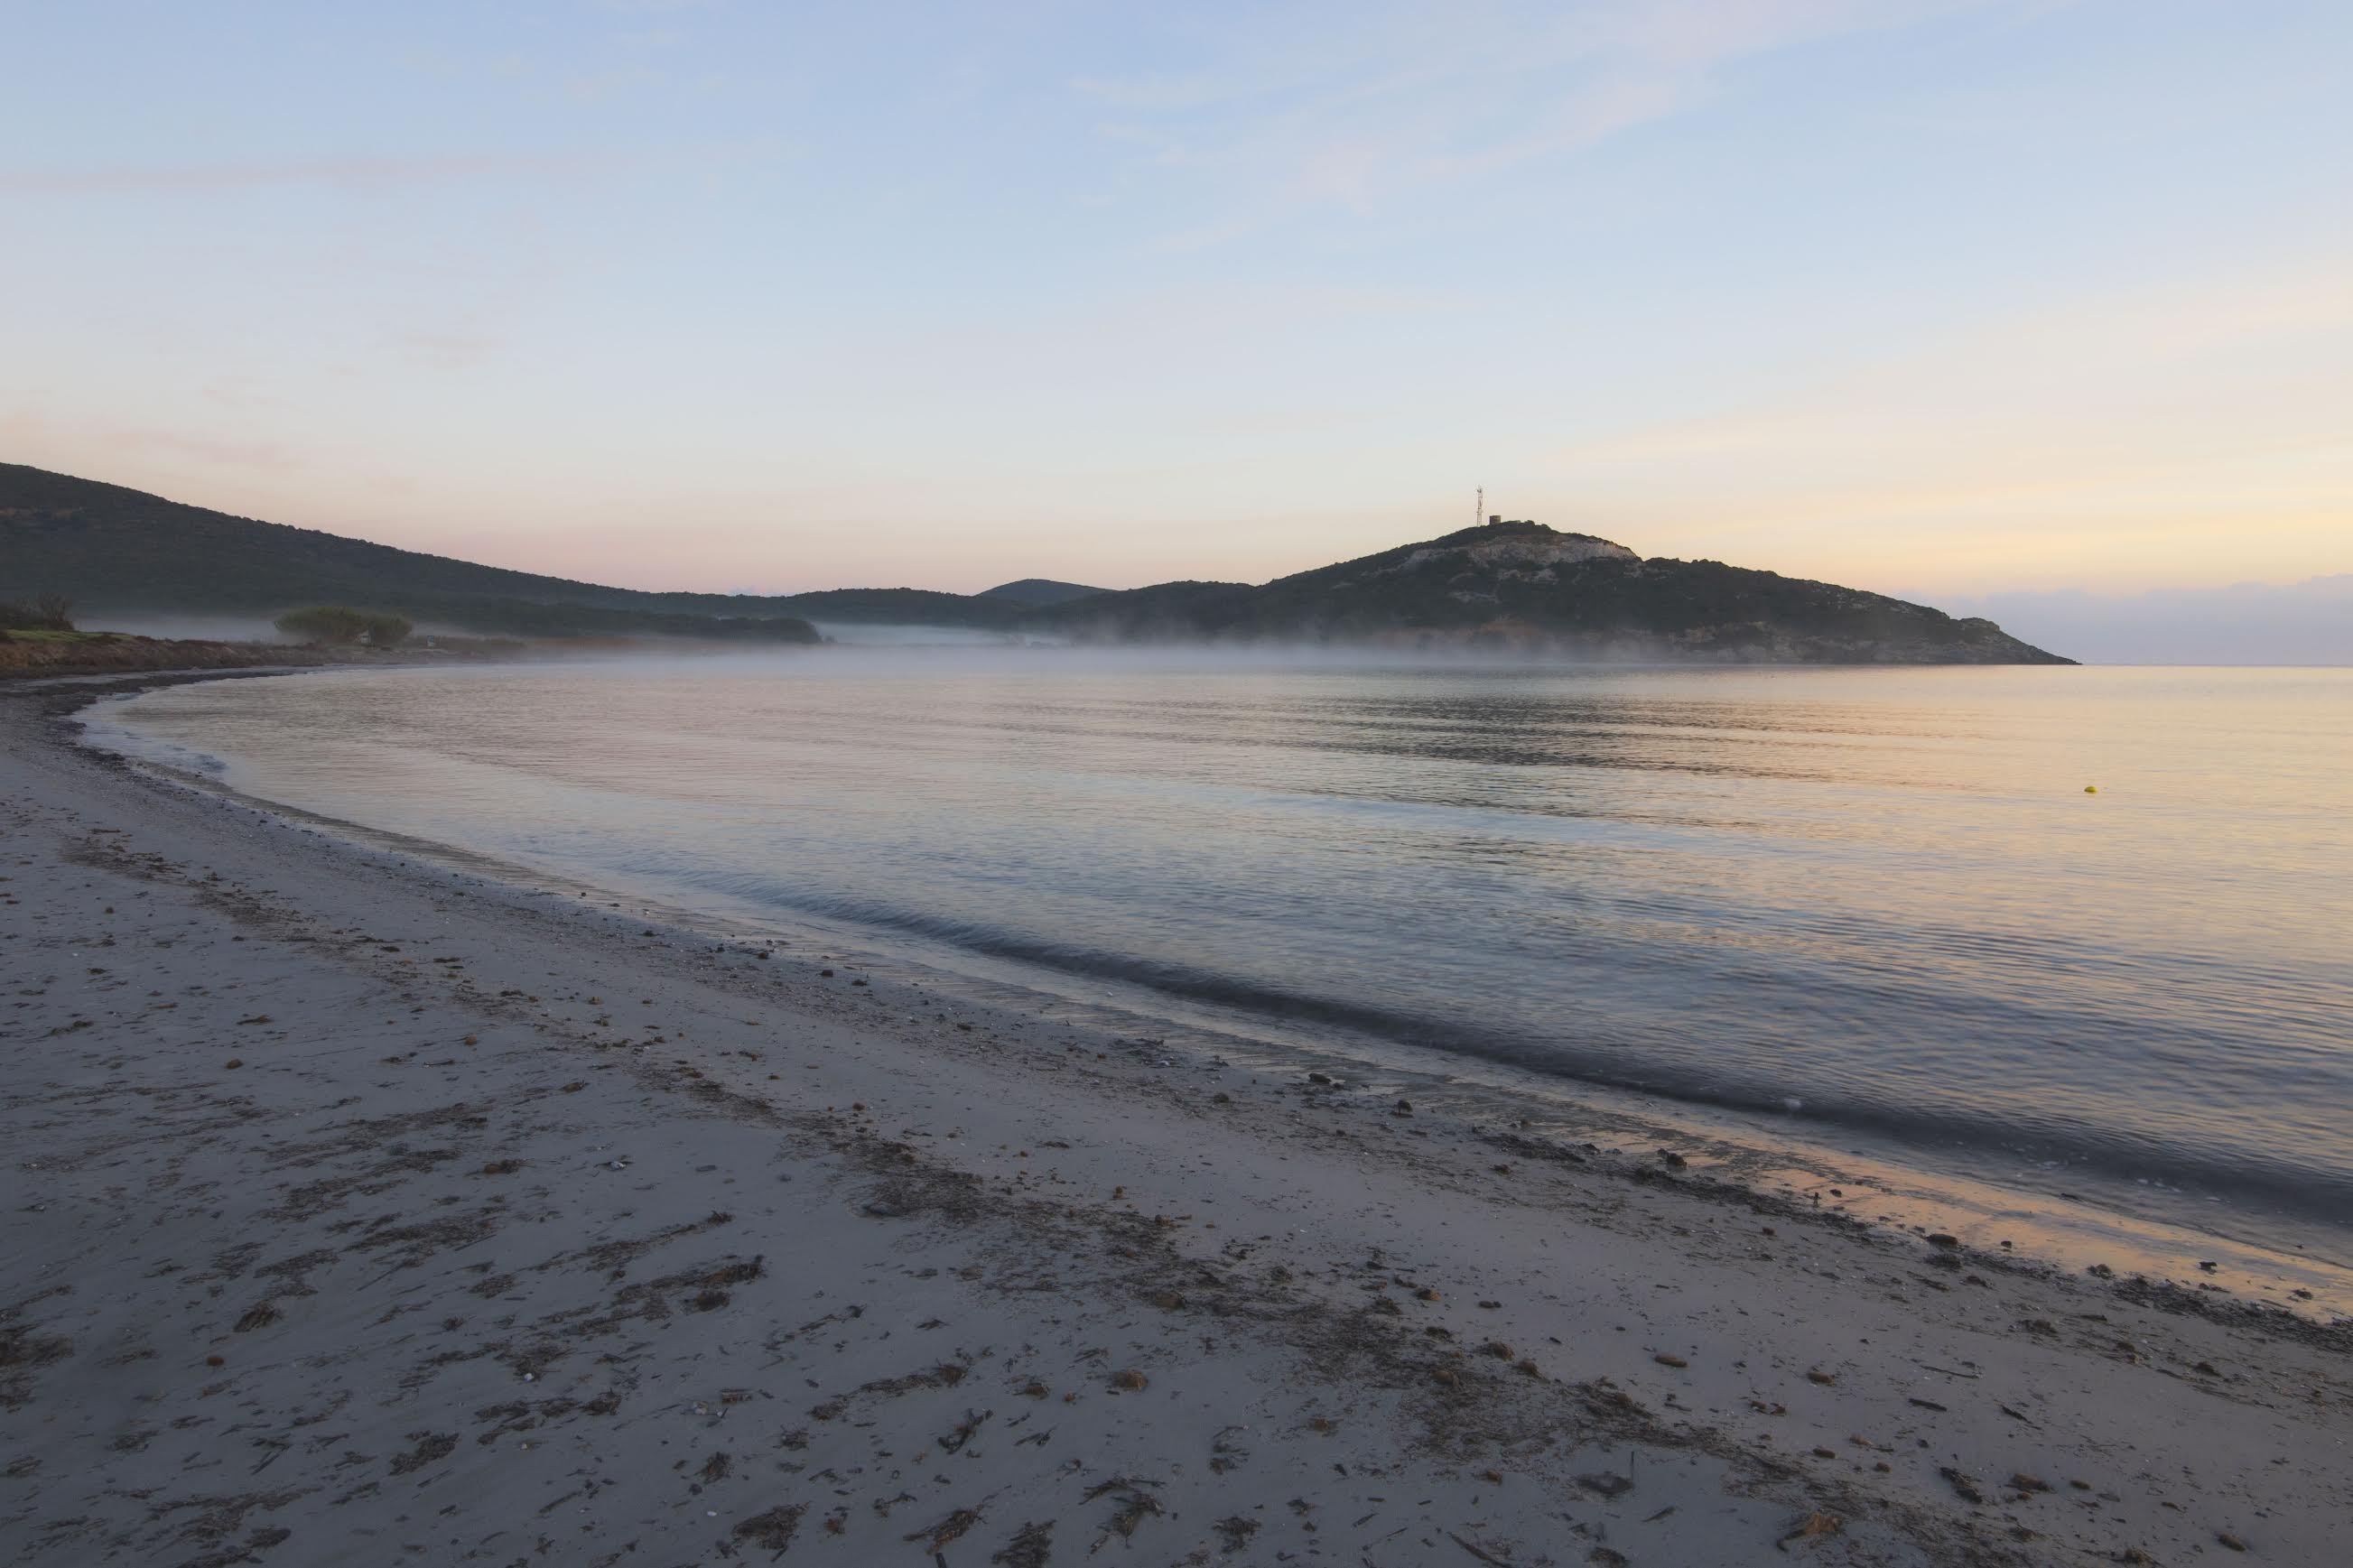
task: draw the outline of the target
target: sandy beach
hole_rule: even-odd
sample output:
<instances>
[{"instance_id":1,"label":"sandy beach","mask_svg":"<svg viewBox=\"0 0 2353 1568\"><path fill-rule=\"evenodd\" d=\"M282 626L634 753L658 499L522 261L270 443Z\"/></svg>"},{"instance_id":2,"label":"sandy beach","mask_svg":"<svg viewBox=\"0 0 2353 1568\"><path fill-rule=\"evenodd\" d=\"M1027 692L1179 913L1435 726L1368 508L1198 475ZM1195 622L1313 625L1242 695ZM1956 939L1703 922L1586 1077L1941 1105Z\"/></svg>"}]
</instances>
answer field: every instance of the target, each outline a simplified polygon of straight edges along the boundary
<instances>
[{"instance_id":1,"label":"sandy beach","mask_svg":"<svg viewBox=\"0 0 2353 1568\"><path fill-rule=\"evenodd\" d=\"M0 961L8 1187L0 1296L0 1548L18 1564L695 1563L1549 1564L2339 1563L2353 1541L2353 1331L1875 1227L1709 1178L1669 1152L1645 1158L1534 1141L1337 1084L1271 1076L956 997L799 948L716 942L579 897L510 886L207 795L78 748L68 712L92 685L0 693Z\"/></svg>"}]
</instances>

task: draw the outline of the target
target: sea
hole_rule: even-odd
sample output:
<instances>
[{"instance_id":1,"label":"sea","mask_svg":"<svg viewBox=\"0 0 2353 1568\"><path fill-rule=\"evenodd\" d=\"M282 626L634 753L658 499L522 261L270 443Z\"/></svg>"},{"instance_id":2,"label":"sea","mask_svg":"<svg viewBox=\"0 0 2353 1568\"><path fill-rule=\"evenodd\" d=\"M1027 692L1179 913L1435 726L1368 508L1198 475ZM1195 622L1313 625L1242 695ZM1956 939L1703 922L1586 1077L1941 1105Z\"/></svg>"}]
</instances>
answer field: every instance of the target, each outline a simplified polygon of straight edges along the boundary
<instances>
[{"instance_id":1,"label":"sea","mask_svg":"<svg viewBox=\"0 0 2353 1568\"><path fill-rule=\"evenodd\" d=\"M783 941L849 945L942 974L1281 1055L1289 1050L1521 1102L1531 1123L1570 1103L1619 1101L1735 1136L1980 1184L1998 1224L2069 1205L2086 1229L2171 1230L2339 1270L2353 1260L2353 668L1573 668L1060 649L832 647L771 656L334 670L172 687L100 706L96 739L245 795Z\"/></svg>"}]
</instances>

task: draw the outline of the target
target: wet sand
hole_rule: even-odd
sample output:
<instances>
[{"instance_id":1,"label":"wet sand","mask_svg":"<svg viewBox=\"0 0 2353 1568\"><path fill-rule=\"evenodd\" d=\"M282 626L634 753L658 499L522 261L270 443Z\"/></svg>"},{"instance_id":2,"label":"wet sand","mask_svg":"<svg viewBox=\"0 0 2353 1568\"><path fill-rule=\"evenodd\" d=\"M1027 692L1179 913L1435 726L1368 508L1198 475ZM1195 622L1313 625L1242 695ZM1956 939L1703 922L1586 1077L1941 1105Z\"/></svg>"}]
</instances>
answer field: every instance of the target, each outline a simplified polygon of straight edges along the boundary
<instances>
[{"instance_id":1,"label":"wet sand","mask_svg":"<svg viewBox=\"0 0 2353 1568\"><path fill-rule=\"evenodd\" d=\"M965 1000L791 948L768 952L417 862L150 778L74 748L54 702L27 689L0 697L0 1026L9 1184L0 1291L0 1548L23 1563L828 1562L1503 1563L1934 1563L2338 1560L2353 1514L2353 1334L1857 1225L1677 1164L1462 1124L1353 1089L1235 1067Z\"/></svg>"}]
</instances>

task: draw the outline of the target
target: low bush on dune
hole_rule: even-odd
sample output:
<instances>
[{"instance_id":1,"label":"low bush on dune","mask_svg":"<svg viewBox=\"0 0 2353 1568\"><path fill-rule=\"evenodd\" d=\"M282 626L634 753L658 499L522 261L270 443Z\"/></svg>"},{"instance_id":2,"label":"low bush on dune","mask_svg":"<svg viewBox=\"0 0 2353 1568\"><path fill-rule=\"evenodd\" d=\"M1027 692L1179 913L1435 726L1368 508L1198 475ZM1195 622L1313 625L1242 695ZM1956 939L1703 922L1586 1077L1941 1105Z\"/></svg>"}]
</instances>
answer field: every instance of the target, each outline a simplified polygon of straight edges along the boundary
<instances>
[{"instance_id":1,"label":"low bush on dune","mask_svg":"<svg viewBox=\"0 0 2353 1568\"><path fill-rule=\"evenodd\" d=\"M408 619L396 615L360 610L343 605L317 605L291 611L279 616L273 624L280 634L304 643L393 647L406 640L413 628Z\"/></svg>"}]
</instances>

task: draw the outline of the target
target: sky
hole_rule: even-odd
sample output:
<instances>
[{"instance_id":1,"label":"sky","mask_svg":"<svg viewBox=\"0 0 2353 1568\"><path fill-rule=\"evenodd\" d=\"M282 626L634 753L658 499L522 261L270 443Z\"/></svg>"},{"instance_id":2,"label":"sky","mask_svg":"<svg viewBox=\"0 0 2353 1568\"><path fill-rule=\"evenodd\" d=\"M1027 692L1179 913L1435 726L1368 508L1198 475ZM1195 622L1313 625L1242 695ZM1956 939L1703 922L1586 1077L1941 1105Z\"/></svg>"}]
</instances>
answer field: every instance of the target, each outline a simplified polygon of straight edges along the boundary
<instances>
[{"instance_id":1,"label":"sky","mask_svg":"<svg viewBox=\"0 0 2353 1568\"><path fill-rule=\"evenodd\" d=\"M778 592L850 584L973 589L1033 574L1120 587L1185 576L1258 581L1468 524L1476 508L1617 538L1646 554L1715 558L1968 607L2292 585L2353 573L2353 5L2336 0L1459 0L1449 3L766 5L751 0L493 0L376 5L0 2L0 457L398 545L628 586Z\"/></svg>"}]
</instances>

